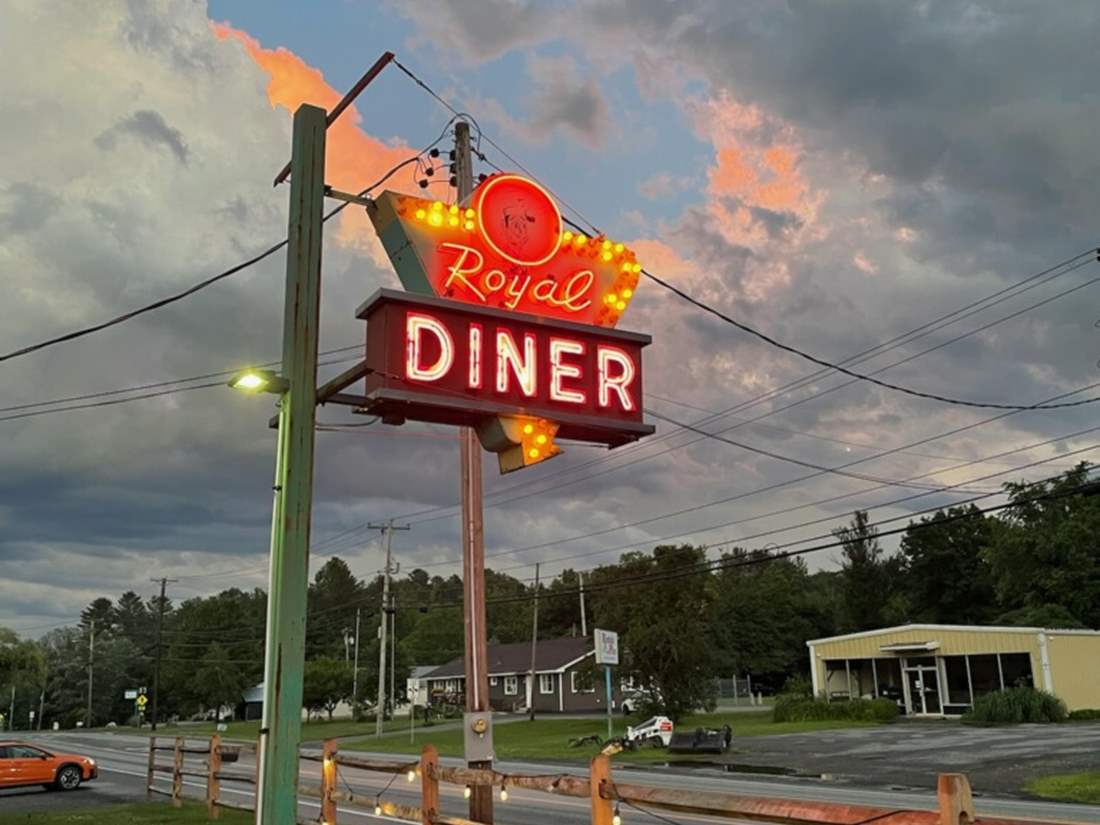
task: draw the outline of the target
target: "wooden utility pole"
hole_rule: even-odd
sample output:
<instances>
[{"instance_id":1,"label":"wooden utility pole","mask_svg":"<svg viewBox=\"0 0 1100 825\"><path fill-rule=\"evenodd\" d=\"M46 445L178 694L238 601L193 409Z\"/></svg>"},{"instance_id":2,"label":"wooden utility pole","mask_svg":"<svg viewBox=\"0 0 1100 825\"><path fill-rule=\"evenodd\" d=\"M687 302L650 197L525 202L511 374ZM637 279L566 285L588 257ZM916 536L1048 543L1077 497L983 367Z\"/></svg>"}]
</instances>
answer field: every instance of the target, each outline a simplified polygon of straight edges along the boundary
<instances>
[{"instance_id":1,"label":"wooden utility pole","mask_svg":"<svg viewBox=\"0 0 1100 825\"><path fill-rule=\"evenodd\" d=\"M360 627L361 617L361 608L357 608L356 613L355 636L353 666L353 685L352 700L353 718L357 723L360 718L358 699L359 654Z\"/></svg>"},{"instance_id":2,"label":"wooden utility pole","mask_svg":"<svg viewBox=\"0 0 1100 825\"><path fill-rule=\"evenodd\" d=\"M179 580L163 578L150 580L155 582L159 581L161 586L158 608L158 614L156 631L157 635L157 642L153 684L153 691L150 722L152 731L156 731L158 722L159 681L162 657L162 636L166 597L166 585L170 582L174 583Z\"/></svg>"},{"instance_id":3,"label":"wooden utility pole","mask_svg":"<svg viewBox=\"0 0 1100 825\"><path fill-rule=\"evenodd\" d=\"M390 583L392 567L392 535L394 530L410 530L410 525L395 526L392 519L384 523L369 523L368 528L381 530L384 538L385 554L385 566L383 572L383 592L381 602L379 636L379 657L376 720L376 736L382 736L386 701L385 695L386 677L387 634L390 605Z\"/></svg>"},{"instance_id":4,"label":"wooden utility pole","mask_svg":"<svg viewBox=\"0 0 1100 825\"><path fill-rule=\"evenodd\" d=\"M535 567L532 634L531 647L531 662L529 676L529 721L535 721L536 673L536 662L538 627L539 576L540 564L536 562Z\"/></svg>"},{"instance_id":5,"label":"wooden utility pole","mask_svg":"<svg viewBox=\"0 0 1100 825\"><path fill-rule=\"evenodd\" d=\"M322 257L326 110L304 103L294 114L283 338L282 375L288 388L280 395L273 509L265 650L263 709L258 758L259 768L255 821L259 825L283 825L297 821L299 760L308 584L308 563L313 483L321 265Z\"/></svg>"},{"instance_id":6,"label":"wooden utility pole","mask_svg":"<svg viewBox=\"0 0 1100 825\"><path fill-rule=\"evenodd\" d=\"M467 713L482 713L491 711L488 688L484 556L482 466L481 445L474 429L463 426L460 430L461 495L464 596L465 654L465 696ZM465 205L473 192L473 173L469 123L459 119L455 124L455 172L459 202ZM493 823L493 799L491 786L473 786L469 802L469 818L478 822ZM486 760L470 760L467 754L469 767L490 769L493 762ZM492 725L486 732L488 752L492 752Z\"/></svg>"},{"instance_id":7,"label":"wooden utility pole","mask_svg":"<svg viewBox=\"0 0 1100 825\"><path fill-rule=\"evenodd\" d=\"M93 687L94 665L94 650L95 620L91 619L89 625L89 645L88 678L87 706L85 724L85 728L90 728L92 724ZM10 720L9 727L10 727L14 720Z\"/></svg>"},{"instance_id":8,"label":"wooden utility pole","mask_svg":"<svg viewBox=\"0 0 1100 825\"><path fill-rule=\"evenodd\" d=\"M587 637L587 632L586 609L584 587L584 573L578 573L581 622L582 637Z\"/></svg>"}]
</instances>

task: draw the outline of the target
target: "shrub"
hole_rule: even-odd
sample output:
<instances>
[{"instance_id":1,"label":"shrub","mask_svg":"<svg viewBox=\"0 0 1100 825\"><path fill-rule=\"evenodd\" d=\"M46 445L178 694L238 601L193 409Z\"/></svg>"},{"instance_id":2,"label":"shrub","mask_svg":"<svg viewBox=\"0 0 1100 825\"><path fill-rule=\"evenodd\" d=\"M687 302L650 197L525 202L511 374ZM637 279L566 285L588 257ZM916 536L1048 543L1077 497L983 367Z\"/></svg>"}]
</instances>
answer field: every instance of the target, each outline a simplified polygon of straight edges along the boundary
<instances>
[{"instance_id":1,"label":"shrub","mask_svg":"<svg viewBox=\"0 0 1100 825\"><path fill-rule=\"evenodd\" d=\"M780 696L795 696L803 698L810 698L814 695L811 681L805 677L798 675L791 675L786 679L780 692Z\"/></svg>"},{"instance_id":2,"label":"shrub","mask_svg":"<svg viewBox=\"0 0 1100 825\"><path fill-rule=\"evenodd\" d=\"M774 722L803 721L844 720L875 722L889 722L898 715L898 708L895 702L888 699L858 699L839 702L830 702L820 699L807 698L794 695L782 695L776 701L773 717Z\"/></svg>"},{"instance_id":3,"label":"shrub","mask_svg":"<svg viewBox=\"0 0 1100 825\"><path fill-rule=\"evenodd\" d=\"M1064 703L1052 694L1027 687L1018 687L988 694L977 699L972 710L964 716L964 720L982 723L1054 723L1064 721L1067 717L1067 711Z\"/></svg>"},{"instance_id":4,"label":"shrub","mask_svg":"<svg viewBox=\"0 0 1100 825\"><path fill-rule=\"evenodd\" d=\"M1068 719L1075 721L1100 720L1100 709L1091 708L1093 709L1080 709L1069 712Z\"/></svg>"}]
</instances>

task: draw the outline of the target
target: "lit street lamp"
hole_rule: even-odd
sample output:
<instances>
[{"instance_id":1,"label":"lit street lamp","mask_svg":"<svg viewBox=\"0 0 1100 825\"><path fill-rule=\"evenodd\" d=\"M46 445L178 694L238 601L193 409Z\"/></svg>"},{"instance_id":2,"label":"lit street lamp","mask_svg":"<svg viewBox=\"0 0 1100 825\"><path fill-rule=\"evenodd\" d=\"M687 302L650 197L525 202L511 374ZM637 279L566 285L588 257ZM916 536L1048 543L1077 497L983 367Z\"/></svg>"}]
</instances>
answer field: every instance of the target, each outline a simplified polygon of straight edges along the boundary
<instances>
[{"instance_id":1,"label":"lit street lamp","mask_svg":"<svg viewBox=\"0 0 1100 825\"><path fill-rule=\"evenodd\" d=\"M289 383L287 379L277 375L274 371L265 369L250 369L240 370L232 376L228 384L231 388L250 393L267 392L281 395L289 389Z\"/></svg>"}]
</instances>

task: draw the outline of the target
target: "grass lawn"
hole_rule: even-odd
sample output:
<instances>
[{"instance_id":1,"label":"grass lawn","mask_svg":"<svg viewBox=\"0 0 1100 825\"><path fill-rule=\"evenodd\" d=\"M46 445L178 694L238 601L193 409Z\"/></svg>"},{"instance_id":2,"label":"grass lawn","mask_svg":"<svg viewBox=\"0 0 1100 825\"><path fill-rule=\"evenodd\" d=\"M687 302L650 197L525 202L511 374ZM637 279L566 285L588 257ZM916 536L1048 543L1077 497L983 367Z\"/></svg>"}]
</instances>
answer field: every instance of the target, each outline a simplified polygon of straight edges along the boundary
<instances>
[{"instance_id":1,"label":"grass lawn","mask_svg":"<svg viewBox=\"0 0 1100 825\"><path fill-rule=\"evenodd\" d=\"M1025 785L1025 790L1040 797L1059 801L1096 804L1100 804L1100 771L1046 776L1032 780Z\"/></svg>"},{"instance_id":2,"label":"grass lawn","mask_svg":"<svg viewBox=\"0 0 1100 825\"><path fill-rule=\"evenodd\" d=\"M112 825L188 825L209 822L205 805L187 804L177 810L168 802L115 806L98 806L81 810L70 810L55 812L36 812L4 817L2 821L22 825L101 825L106 822ZM228 825L246 825L254 821L254 813L223 809L219 821Z\"/></svg>"},{"instance_id":3,"label":"grass lawn","mask_svg":"<svg viewBox=\"0 0 1100 825\"><path fill-rule=\"evenodd\" d=\"M569 739L594 734L606 736L606 720L600 716L587 719L565 719L543 718L535 722L519 721L496 725L494 731L495 750L498 759L562 760L585 762L600 750L595 746L569 747ZM734 732L734 752L739 737L794 733L862 726L868 724L845 721L822 721L779 723L771 722L772 710L766 709L760 712L713 713L689 716L680 724L679 728L714 727L729 723ZM428 743L435 744L443 756L461 756L463 752L463 730L457 729L438 731L429 727L416 729L415 742L410 743L408 736L395 736L378 739L364 739L342 745L342 749L412 754L417 753ZM636 752L619 754L616 759L625 762L667 762L671 756L662 749L645 749ZM613 725L614 735L622 735L629 720L616 716ZM676 759L692 759L690 755L672 755ZM700 757L711 760L714 756Z\"/></svg>"}]
</instances>

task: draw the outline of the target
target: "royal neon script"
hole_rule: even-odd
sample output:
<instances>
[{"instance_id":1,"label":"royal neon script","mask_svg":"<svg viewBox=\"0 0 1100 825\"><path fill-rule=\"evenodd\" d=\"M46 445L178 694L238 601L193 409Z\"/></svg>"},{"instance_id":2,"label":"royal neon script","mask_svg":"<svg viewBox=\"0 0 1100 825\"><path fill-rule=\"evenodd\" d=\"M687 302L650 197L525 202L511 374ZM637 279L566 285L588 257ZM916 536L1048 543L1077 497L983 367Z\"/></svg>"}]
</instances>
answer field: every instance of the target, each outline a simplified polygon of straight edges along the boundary
<instances>
[{"instance_id":1,"label":"royal neon script","mask_svg":"<svg viewBox=\"0 0 1100 825\"><path fill-rule=\"evenodd\" d=\"M634 389L638 372L633 356L617 346L600 342L592 344L557 333L543 340L531 332L515 333L501 326L490 336L480 322L464 321L464 331L453 330L437 317L425 312L410 311L406 314L405 337L405 376L408 381L430 384L447 380L453 375L463 374L466 390L473 391L489 388L499 395L531 399L542 397L542 390L551 401L580 407L590 403L592 390L599 408L633 412L640 407ZM455 335L460 333L466 337L462 347L456 345ZM460 363L460 352L465 353L465 363Z\"/></svg>"},{"instance_id":2,"label":"royal neon script","mask_svg":"<svg viewBox=\"0 0 1100 825\"><path fill-rule=\"evenodd\" d=\"M573 313L581 312L592 305L591 293L596 277L590 269L582 269L560 282L551 277L533 277L525 268L519 267L508 276L499 268L485 268L485 257L476 248L452 242L440 243L440 249L453 254L453 259L447 267L447 276L443 285L444 289L460 288L484 304L496 303L495 298L502 298L502 304L513 311L523 299Z\"/></svg>"}]
</instances>

